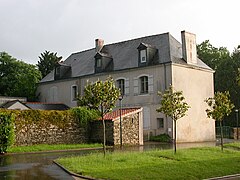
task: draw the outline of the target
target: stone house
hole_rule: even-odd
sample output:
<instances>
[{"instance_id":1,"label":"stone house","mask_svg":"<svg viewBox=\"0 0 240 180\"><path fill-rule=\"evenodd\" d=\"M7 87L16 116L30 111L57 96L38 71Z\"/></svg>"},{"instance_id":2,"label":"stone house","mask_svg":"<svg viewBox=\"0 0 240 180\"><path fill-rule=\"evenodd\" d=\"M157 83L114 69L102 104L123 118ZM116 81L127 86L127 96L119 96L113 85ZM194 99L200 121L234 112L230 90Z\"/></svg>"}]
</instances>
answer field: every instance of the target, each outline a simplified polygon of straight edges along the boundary
<instances>
[{"instance_id":1,"label":"stone house","mask_svg":"<svg viewBox=\"0 0 240 180\"><path fill-rule=\"evenodd\" d=\"M197 56L196 45L196 35L188 32L181 31L182 43L178 42L170 33L158 34L106 45L102 39L95 39L95 48L90 49L71 54L64 62L60 62L55 69L40 81L37 92L41 102L62 102L70 107L78 106L76 99L78 95L83 95L83 91L87 81L95 81L99 79L104 80L110 75L116 80L116 85L120 88L123 95L122 103L123 107L143 107L143 132L145 140L151 135L157 135L165 133L173 137L173 124L171 120L163 114L155 112L159 106L160 100L157 94L158 91L163 91L171 85L177 90L182 90L187 102L191 106L187 115L177 122L177 142L188 142L211 141L215 140L215 122L207 117L205 110L207 106L204 100L209 97L212 97L214 93L213 86L213 75L214 71L200 60Z\"/></svg>"}]
</instances>

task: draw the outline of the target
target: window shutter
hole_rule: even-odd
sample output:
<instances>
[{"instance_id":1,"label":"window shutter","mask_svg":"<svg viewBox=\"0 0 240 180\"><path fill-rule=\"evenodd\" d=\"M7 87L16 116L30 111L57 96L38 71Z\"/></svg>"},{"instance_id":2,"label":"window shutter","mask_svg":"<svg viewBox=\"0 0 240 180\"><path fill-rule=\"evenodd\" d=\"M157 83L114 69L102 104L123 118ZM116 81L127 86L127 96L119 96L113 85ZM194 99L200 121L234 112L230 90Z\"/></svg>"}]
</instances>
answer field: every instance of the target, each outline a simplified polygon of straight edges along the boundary
<instances>
[{"instance_id":1,"label":"window shutter","mask_svg":"<svg viewBox=\"0 0 240 180\"><path fill-rule=\"evenodd\" d=\"M129 95L129 78L126 78L125 81L125 95Z\"/></svg>"},{"instance_id":2,"label":"window shutter","mask_svg":"<svg viewBox=\"0 0 240 180\"><path fill-rule=\"evenodd\" d=\"M133 82L134 88L134 95L137 95L139 92L138 82L138 78L135 77L134 80L134 84Z\"/></svg>"},{"instance_id":3,"label":"window shutter","mask_svg":"<svg viewBox=\"0 0 240 180\"><path fill-rule=\"evenodd\" d=\"M149 93L153 93L154 89L153 91L153 75L149 75L148 78L148 87Z\"/></svg>"}]
</instances>

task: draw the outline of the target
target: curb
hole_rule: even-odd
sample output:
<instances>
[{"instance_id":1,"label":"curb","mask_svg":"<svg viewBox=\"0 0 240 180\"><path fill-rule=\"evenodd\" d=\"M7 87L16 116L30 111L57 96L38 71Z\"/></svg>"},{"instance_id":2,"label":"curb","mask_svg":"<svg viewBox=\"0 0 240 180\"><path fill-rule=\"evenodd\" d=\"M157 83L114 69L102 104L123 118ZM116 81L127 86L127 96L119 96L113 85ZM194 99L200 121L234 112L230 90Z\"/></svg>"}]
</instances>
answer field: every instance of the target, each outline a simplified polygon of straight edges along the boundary
<instances>
[{"instance_id":1,"label":"curb","mask_svg":"<svg viewBox=\"0 0 240 180\"><path fill-rule=\"evenodd\" d=\"M216 177L207 179L204 180L214 180L227 179L237 178L240 179L240 174L232 174L234 175L229 175L220 177Z\"/></svg>"},{"instance_id":2,"label":"curb","mask_svg":"<svg viewBox=\"0 0 240 180\"><path fill-rule=\"evenodd\" d=\"M61 165L55 161L53 161L54 163L67 173L71 175L72 176L84 179L91 180L97 180L97 179L87 176L82 176L84 175L77 174L68 170Z\"/></svg>"}]
</instances>

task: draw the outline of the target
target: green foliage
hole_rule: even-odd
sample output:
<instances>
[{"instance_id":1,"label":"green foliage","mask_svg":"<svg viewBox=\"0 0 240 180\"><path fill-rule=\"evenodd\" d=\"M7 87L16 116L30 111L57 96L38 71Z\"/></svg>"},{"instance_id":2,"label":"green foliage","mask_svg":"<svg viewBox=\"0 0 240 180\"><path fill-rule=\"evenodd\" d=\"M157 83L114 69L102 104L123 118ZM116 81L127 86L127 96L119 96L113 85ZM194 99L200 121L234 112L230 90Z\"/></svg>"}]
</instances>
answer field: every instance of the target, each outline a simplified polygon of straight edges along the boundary
<instances>
[{"instance_id":1,"label":"green foliage","mask_svg":"<svg viewBox=\"0 0 240 180\"><path fill-rule=\"evenodd\" d=\"M99 118L99 114L98 111L94 110L87 109L86 107L79 107L75 108L72 108L71 110L74 115L77 119L81 127L82 126L87 126L88 122L93 121L91 120L95 120Z\"/></svg>"},{"instance_id":2,"label":"green foliage","mask_svg":"<svg viewBox=\"0 0 240 180\"><path fill-rule=\"evenodd\" d=\"M0 153L4 153L7 152L7 148L13 144L14 140L14 124L13 126L14 116L12 114L4 113L0 112Z\"/></svg>"},{"instance_id":3,"label":"green foliage","mask_svg":"<svg viewBox=\"0 0 240 180\"><path fill-rule=\"evenodd\" d=\"M108 77L105 81L101 81L99 80L94 83L88 83L84 90L84 96L80 97L78 100L78 104L81 106L85 106L98 111L102 119L103 127L103 145L104 157L106 153L106 139L105 126L105 122L103 118L105 114L111 111L115 106L115 104L118 99L120 95L120 91L115 85L115 83L112 77Z\"/></svg>"},{"instance_id":4,"label":"green foliage","mask_svg":"<svg viewBox=\"0 0 240 180\"><path fill-rule=\"evenodd\" d=\"M174 92L173 88L171 85L164 93L160 92L158 92L158 94L161 98L161 102L160 104L161 106L156 110L159 112L161 112L172 118L172 120L176 121L177 120L186 115L186 113L190 107L185 101L185 99L182 91L178 91Z\"/></svg>"},{"instance_id":5,"label":"green foliage","mask_svg":"<svg viewBox=\"0 0 240 180\"><path fill-rule=\"evenodd\" d=\"M19 61L4 52L1 52L0 55L0 95L5 96L9 96L26 97L31 101L35 100L36 98L35 91L36 93L37 84L41 78L41 72L37 70L35 66L30 64L24 63L23 61Z\"/></svg>"},{"instance_id":6,"label":"green foliage","mask_svg":"<svg viewBox=\"0 0 240 180\"><path fill-rule=\"evenodd\" d=\"M46 51L42 53L41 52L41 56L39 56L40 61L39 59L37 66L42 75L42 77L44 77L54 69L57 64L62 58L63 57L59 57L58 58L57 53L50 52L52 53L49 52L51 51Z\"/></svg>"},{"instance_id":7,"label":"green foliage","mask_svg":"<svg viewBox=\"0 0 240 180\"><path fill-rule=\"evenodd\" d=\"M171 137L167 134L162 134L155 136L151 136L150 139L150 141L163 142L167 142L167 143L171 142Z\"/></svg>"},{"instance_id":8,"label":"green foliage","mask_svg":"<svg viewBox=\"0 0 240 180\"><path fill-rule=\"evenodd\" d=\"M190 107L185 101L185 99L182 91L178 91L174 92L173 88L171 85L164 93L160 92L158 92L158 94L161 98L160 107L157 109L156 110L157 112L161 112L168 116L173 120L174 124L173 123L174 131L174 151L176 154L176 141L177 137L176 131L177 127L176 121L181 118L185 116L187 112Z\"/></svg>"},{"instance_id":9,"label":"green foliage","mask_svg":"<svg viewBox=\"0 0 240 180\"><path fill-rule=\"evenodd\" d=\"M211 97L206 100L205 101L210 108L206 110L207 116L210 118L212 118L217 121L222 121L224 117L224 116L228 116L231 112L234 107L230 100L230 96L229 92L216 92L213 98Z\"/></svg>"},{"instance_id":10,"label":"green foliage","mask_svg":"<svg viewBox=\"0 0 240 180\"><path fill-rule=\"evenodd\" d=\"M234 107L230 100L230 96L229 92L216 92L213 98L211 97L205 100L205 101L209 107L209 109L206 109L206 112L208 117L220 122L221 140L221 148L223 152L223 135L222 122L224 117L229 115Z\"/></svg>"},{"instance_id":11,"label":"green foliage","mask_svg":"<svg viewBox=\"0 0 240 180\"><path fill-rule=\"evenodd\" d=\"M110 77L109 77L105 80L107 81L101 81L99 80L94 83L88 83L84 90L84 96L80 97L78 100L78 104L81 106L86 106L92 109L98 110L100 112L101 116L111 111L115 106L115 104L118 99L120 95L120 91L115 85L115 84L114 80Z\"/></svg>"},{"instance_id":12,"label":"green foliage","mask_svg":"<svg viewBox=\"0 0 240 180\"><path fill-rule=\"evenodd\" d=\"M240 107L240 90L239 86L240 78L240 46L234 49L235 50L231 53L224 47L217 48L217 47L212 46L208 40L201 43L201 44L197 46L198 53L198 57L201 59L208 65L213 69L215 70L214 79L214 86L215 92L221 91L219 92L229 91L231 100L235 105L237 109L238 108ZM231 126L236 126L236 122L233 114L228 117L224 117L227 121L223 124Z\"/></svg>"},{"instance_id":13,"label":"green foliage","mask_svg":"<svg viewBox=\"0 0 240 180\"><path fill-rule=\"evenodd\" d=\"M197 47L198 57L203 60L206 64L212 68L212 69L217 70L222 61L224 61L226 59L230 59L230 53L227 49L226 47L222 47L218 48L214 47L209 41L210 40L206 40L201 43L202 44L197 45Z\"/></svg>"}]
</instances>

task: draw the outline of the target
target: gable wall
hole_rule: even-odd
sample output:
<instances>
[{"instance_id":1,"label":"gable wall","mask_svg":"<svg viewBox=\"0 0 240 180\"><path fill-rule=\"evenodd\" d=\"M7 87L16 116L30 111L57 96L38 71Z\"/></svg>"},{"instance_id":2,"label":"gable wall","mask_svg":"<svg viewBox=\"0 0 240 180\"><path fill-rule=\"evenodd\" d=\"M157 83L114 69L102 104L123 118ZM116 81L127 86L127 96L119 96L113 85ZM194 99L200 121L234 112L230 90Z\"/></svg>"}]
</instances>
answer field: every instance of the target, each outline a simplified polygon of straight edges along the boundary
<instances>
[{"instance_id":1,"label":"gable wall","mask_svg":"<svg viewBox=\"0 0 240 180\"><path fill-rule=\"evenodd\" d=\"M177 65L173 65L173 70L172 72L173 80L172 84L175 90L183 91L183 94L186 100L190 107L186 116L182 118L177 121L177 142L185 142L208 141L215 141L215 124L214 120L207 118L207 115L205 111L207 109L207 105L204 101L209 97L213 97L214 93L213 82L213 72L195 69Z\"/></svg>"}]
</instances>

